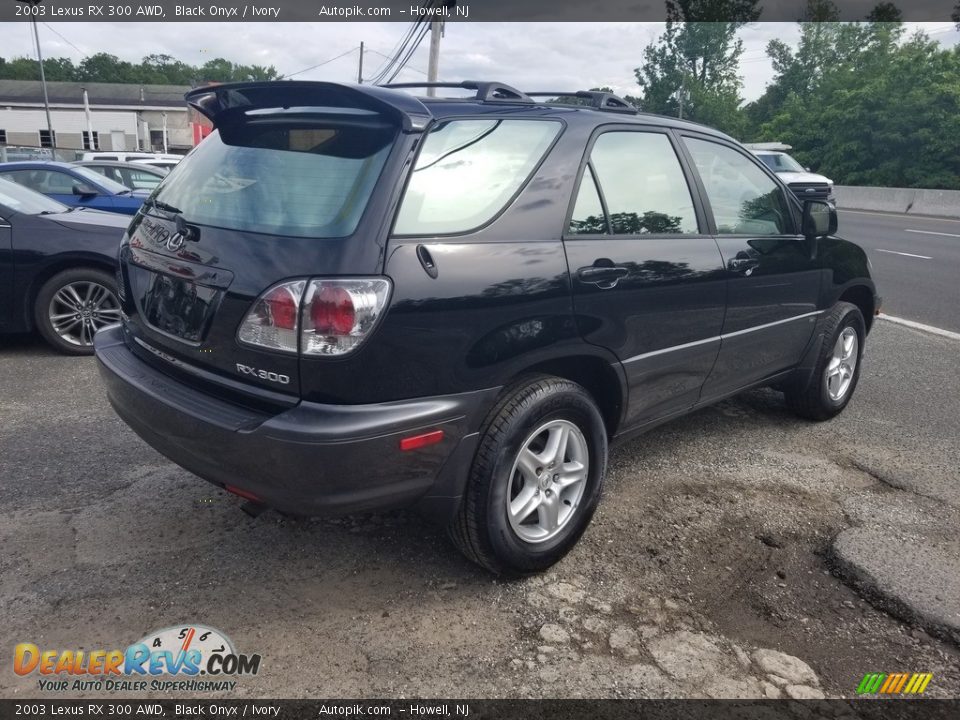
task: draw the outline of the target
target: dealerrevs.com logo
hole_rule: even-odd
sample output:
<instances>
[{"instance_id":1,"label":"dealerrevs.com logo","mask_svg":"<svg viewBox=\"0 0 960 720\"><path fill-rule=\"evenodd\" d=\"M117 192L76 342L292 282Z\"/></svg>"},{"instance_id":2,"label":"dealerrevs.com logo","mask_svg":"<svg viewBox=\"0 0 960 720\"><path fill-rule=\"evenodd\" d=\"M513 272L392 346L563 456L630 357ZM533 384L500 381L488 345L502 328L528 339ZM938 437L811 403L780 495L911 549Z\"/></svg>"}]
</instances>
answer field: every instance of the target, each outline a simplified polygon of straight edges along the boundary
<instances>
[{"instance_id":1,"label":"dealerrevs.com logo","mask_svg":"<svg viewBox=\"0 0 960 720\"><path fill-rule=\"evenodd\" d=\"M42 649L34 643L20 643L14 648L13 669L18 676L39 675L38 684L41 691L59 692L70 691L179 691L183 692L233 691L237 683L233 677L258 674L262 656L237 653L231 641L223 633L213 628L195 624L167 628L151 633L124 649L98 650Z\"/></svg>"}]
</instances>

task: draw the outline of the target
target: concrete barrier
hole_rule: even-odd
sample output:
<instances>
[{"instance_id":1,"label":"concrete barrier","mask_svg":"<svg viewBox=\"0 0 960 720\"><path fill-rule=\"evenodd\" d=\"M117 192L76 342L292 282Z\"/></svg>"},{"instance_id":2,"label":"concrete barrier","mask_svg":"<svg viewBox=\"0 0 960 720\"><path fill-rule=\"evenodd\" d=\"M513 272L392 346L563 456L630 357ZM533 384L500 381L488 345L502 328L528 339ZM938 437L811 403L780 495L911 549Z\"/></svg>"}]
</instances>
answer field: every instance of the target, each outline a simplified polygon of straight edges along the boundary
<instances>
[{"instance_id":1,"label":"concrete barrier","mask_svg":"<svg viewBox=\"0 0 960 720\"><path fill-rule=\"evenodd\" d=\"M871 187L835 186L834 191L837 207L843 209L852 209L960 218L960 191L923 189Z\"/></svg>"}]
</instances>

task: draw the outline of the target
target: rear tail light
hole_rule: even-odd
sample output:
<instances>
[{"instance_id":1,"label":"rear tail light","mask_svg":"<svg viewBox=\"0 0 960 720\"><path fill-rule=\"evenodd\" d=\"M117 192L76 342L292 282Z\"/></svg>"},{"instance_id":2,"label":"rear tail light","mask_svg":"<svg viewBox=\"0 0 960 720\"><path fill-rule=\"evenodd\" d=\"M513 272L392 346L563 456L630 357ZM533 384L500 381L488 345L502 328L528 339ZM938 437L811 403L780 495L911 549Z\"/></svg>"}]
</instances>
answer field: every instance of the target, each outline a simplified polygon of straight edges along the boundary
<instances>
[{"instance_id":1,"label":"rear tail light","mask_svg":"<svg viewBox=\"0 0 960 720\"><path fill-rule=\"evenodd\" d=\"M298 349L298 320L302 295L307 281L300 280L280 284L271 288L257 300L242 322L238 334L239 341L247 344L270 349L296 353Z\"/></svg>"},{"instance_id":2,"label":"rear tail light","mask_svg":"<svg viewBox=\"0 0 960 720\"><path fill-rule=\"evenodd\" d=\"M369 335L386 307L390 289L390 282L383 278L367 279L312 279L305 294L301 333L301 353L305 355L319 355L334 356L346 354L361 344Z\"/></svg>"},{"instance_id":3,"label":"rear tail light","mask_svg":"<svg viewBox=\"0 0 960 720\"><path fill-rule=\"evenodd\" d=\"M359 278L355 279L320 279L291 281L275 285L258 298L240 326L237 337L242 343L275 350L318 356L337 356L346 354L361 344L370 334L386 308L390 292L390 281L384 278Z\"/></svg>"}]
</instances>

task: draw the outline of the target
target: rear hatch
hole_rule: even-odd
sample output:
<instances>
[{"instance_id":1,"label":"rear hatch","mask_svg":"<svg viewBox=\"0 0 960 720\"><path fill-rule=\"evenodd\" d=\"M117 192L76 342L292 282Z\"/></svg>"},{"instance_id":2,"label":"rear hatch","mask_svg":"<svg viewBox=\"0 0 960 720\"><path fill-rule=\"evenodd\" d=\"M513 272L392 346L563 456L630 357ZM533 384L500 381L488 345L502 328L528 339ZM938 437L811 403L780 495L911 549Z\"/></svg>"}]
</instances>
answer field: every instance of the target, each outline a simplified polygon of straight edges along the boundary
<instances>
[{"instance_id":1,"label":"rear hatch","mask_svg":"<svg viewBox=\"0 0 960 720\"><path fill-rule=\"evenodd\" d=\"M155 190L130 225L121 246L121 290L128 344L141 358L209 391L241 401L294 401L300 393L298 354L247 345L238 339L238 329L258 297L281 281L319 276L374 275L380 272L390 204L415 135L425 127L429 114L417 100L377 88L363 89L331 84L286 82L225 85L188 92L187 101L212 120L216 128Z\"/></svg>"}]
</instances>

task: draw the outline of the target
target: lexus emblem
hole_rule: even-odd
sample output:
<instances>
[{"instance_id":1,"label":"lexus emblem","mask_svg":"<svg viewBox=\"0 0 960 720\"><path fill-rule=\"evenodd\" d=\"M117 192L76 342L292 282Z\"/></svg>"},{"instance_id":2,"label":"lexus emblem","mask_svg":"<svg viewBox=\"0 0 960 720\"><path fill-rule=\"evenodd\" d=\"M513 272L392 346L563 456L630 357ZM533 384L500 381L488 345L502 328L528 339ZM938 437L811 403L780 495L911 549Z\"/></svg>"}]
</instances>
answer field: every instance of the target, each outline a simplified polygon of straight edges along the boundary
<instances>
[{"instance_id":1,"label":"lexus emblem","mask_svg":"<svg viewBox=\"0 0 960 720\"><path fill-rule=\"evenodd\" d=\"M170 252L175 252L181 248L185 241L184 235L180 232L176 232L167 239L165 245Z\"/></svg>"}]
</instances>

